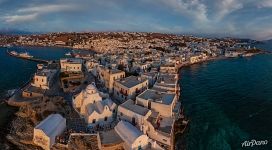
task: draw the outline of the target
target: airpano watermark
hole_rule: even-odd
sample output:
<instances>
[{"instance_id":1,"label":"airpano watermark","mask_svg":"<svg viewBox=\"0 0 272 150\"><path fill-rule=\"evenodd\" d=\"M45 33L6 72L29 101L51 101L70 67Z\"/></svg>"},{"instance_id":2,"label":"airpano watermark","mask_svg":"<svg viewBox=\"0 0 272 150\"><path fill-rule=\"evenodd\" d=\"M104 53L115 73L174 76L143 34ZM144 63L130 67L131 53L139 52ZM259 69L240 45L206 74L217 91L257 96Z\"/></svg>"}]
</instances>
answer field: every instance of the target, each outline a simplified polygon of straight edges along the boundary
<instances>
[{"instance_id":1,"label":"airpano watermark","mask_svg":"<svg viewBox=\"0 0 272 150\"><path fill-rule=\"evenodd\" d=\"M245 142L241 143L242 147L251 147L256 146L267 145L268 144L268 140L259 140L259 141L254 139L249 141L243 141Z\"/></svg>"}]
</instances>

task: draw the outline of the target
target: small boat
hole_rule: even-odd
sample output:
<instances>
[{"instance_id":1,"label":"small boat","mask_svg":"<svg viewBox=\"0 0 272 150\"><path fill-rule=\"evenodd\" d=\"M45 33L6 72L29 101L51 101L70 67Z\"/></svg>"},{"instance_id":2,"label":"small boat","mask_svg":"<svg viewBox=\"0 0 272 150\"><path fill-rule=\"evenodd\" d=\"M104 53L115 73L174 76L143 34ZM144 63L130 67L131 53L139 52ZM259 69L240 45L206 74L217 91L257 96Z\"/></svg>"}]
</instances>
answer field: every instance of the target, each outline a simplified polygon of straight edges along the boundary
<instances>
[{"instance_id":1,"label":"small boat","mask_svg":"<svg viewBox=\"0 0 272 150\"><path fill-rule=\"evenodd\" d=\"M11 51L10 54L13 55L17 56L19 54L15 51Z\"/></svg>"},{"instance_id":2,"label":"small boat","mask_svg":"<svg viewBox=\"0 0 272 150\"><path fill-rule=\"evenodd\" d=\"M27 52L23 52L25 53L19 53L18 55L19 57L28 58L32 58L34 57L28 54L30 53Z\"/></svg>"},{"instance_id":3,"label":"small boat","mask_svg":"<svg viewBox=\"0 0 272 150\"><path fill-rule=\"evenodd\" d=\"M64 55L66 56L71 56L72 55L71 52L69 52Z\"/></svg>"},{"instance_id":4,"label":"small boat","mask_svg":"<svg viewBox=\"0 0 272 150\"><path fill-rule=\"evenodd\" d=\"M2 47L9 48L13 46L11 44L7 44Z\"/></svg>"},{"instance_id":5,"label":"small boat","mask_svg":"<svg viewBox=\"0 0 272 150\"><path fill-rule=\"evenodd\" d=\"M255 55L252 53L246 53L241 56L243 57L249 57Z\"/></svg>"}]
</instances>

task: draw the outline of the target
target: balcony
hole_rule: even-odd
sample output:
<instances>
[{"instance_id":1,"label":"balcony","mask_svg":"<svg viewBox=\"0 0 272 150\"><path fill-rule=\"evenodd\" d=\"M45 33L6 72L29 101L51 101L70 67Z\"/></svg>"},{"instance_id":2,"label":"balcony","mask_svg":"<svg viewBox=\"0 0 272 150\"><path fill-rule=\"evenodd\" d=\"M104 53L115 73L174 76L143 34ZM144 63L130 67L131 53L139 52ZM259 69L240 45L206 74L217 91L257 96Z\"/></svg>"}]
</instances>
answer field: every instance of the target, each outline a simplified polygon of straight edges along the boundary
<instances>
[{"instance_id":1,"label":"balcony","mask_svg":"<svg viewBox=\"0 0 272 150\"><path fill-rule=\"evenodd\" d=\"M127 91L125 91L121 90L120 93L125 96L129 96L128 95Z\"/></svg>"}]
</instances>

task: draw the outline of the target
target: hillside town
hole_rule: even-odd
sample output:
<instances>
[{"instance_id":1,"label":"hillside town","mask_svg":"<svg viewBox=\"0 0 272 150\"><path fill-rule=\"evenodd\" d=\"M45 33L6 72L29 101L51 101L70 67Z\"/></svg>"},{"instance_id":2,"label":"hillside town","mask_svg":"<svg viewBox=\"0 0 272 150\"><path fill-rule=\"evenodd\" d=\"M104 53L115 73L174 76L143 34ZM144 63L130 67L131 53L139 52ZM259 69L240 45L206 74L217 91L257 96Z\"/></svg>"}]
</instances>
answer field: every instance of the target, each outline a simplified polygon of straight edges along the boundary
<instances>
[{"instance_id":1,"label":"hillside town","mask_svg":"<svg viewBox=\"0 0 272 150\"><path fill-rule=\"evenodd\" d=\"M171 150L175 149L175 134L181 134L185 131L189 121L183 113L182 99L179 97L182 92L179 73L181 67L220 58L231 57L250 56L260 51L252 47L247 43L233 39L216 39L153 33L113 33L109 33L55 33L43 35L5 36L1 36L0 41L2 46L54 46L67 47L81 50L71 52L71 56L43 64L38 64L36 73L31 78L30 82L12 95L7 101L9 105L20 107L16 119L12 121L11 131L7 138L12 143L26 149L36 148L48 149L118 149L133 150L138 149Z\"/></svg>"}]
</instances>

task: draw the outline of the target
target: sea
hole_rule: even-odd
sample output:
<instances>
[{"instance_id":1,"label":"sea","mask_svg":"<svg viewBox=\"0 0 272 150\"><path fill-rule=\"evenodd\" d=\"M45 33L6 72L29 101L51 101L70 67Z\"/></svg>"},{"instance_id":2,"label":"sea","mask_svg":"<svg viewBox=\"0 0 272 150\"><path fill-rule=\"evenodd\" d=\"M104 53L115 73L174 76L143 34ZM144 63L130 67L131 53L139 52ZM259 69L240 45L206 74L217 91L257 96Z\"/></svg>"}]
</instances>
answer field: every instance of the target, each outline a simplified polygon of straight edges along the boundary
<instances>
[{"instance_id":1,"label":"sea","mask_svg":"<svg viewBox=\"0 0 272 150\"><path fill-rule=\"evenodd\" d=\"M181 69L180 76L181 95L180 99L184 107L185 115L189 121L189 126L183 135L176 137L179 144L178 149L197 150L242 150L246 149L255 150L272 150L272 54L261 54L250 57L242 58L234 58L212 61L194 65ZM254 46L268 50L272 50L272 43L262 43ZM244 142L252 142L256 144L248 146L243 145ZM260 145L260 141L264 141L262 145Z\"/></svg>"},{"instance_id":2,"label":"sea","mask_svg":"<svg viewBox=\"0 0 272 150\"><path fill-rule=\"evenodd\" d=\"M217 60L194 65L187 67L181 69L180 74L181 78L180 82L181 90L181 95L180 99L184 108L186 118L189 119L189 125L184 134L176 137L178 143L176 149L197 150L224 150L263 149L272 150L272 58L272 54L261 54L252 57ZM17 89L22 85L29 80L30 76L35 73L37 63L12 57L6 54L7 48L0 48L0 100L7 94L8 90ZM8 49L23 52L27 51L35 57L50 60L56 60L60 58L65 57L65 53L72 51L68 48L36 47L14 47ZM4 104L0 104L0 129L4 128L8 123L10 117L16 110ZM255 145L252 147L242 147L243 142L252 140L261 141L267 140L269 144L263 145ZM272 43L257 44L256 47L260 47L268 50L272 50Z\"/></svg>"},{"instance_id":3,"label":"sea","mask_svg":"<svg viewBox=\"0 0 272 150\"><path fill-rule=\"evenodd\" d=\"M31 76L36 72L38 62L29 61L9 56L7 53L7 50L11 51L13 50L19 52L27 52L37 58L48 60L57 60L61 58L65 57L65 53L69 52L72 50L67 48L37 47L14 47L8 48L0 47L0 103L0 134L5 134L2 132L6 132L5 129L8 125L13 115L17 110L16 108L8 106L3 101L7 94L14 90L18 89L27 82L29 81Z\"/></svg>"}]
</instances>

